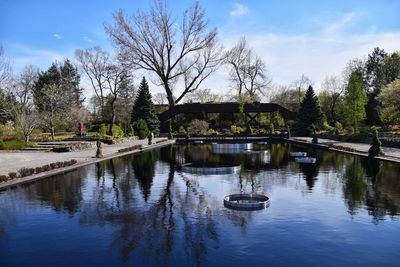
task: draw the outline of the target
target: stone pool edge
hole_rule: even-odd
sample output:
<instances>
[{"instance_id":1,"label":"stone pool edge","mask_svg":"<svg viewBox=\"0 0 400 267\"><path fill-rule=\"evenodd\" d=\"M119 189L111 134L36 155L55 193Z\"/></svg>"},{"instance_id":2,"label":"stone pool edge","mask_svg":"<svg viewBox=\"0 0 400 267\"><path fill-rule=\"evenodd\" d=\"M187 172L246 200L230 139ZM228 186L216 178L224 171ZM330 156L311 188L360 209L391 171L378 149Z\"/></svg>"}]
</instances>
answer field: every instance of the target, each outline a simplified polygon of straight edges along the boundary
<instances>
[{"instance_id":1,"label":"stone pool edge","mask_svg":"<svg viewBox=\"0 0 400 267\"><path fill-rule=\"evenodd\" d=\"M79 168L84 167L96 163L115 158L146 151L166 146L173 144L175 144L176 140L167 140L162 142L150 145L148 145L138 149L134 149L130 151L124 152L118 152L105 156L102 158L95 158L81 162L75 164L70 166L52 170L47 172L44 172L21 178L16 178L12 180L6 182L0 183L0 191L13 187L27 183L29 183L46 178L50 177L55 175L62 174L73 171Z\"/></svg>"},{"instance_id":2,"label":"stone pool edge","mask_svg":"<svg viewBox=\"0 0 400 267\"><path fill-rule=\"evenodd\" d=\"M339 152L353 155L360 156L368 158L380 160L393 163L400 163L400 158L399 158L384 156L371 157L366 153L362 152L352 151L343 150L336 148L323 144L316 144L305 141L296 140L290 139L285 138L284 141L288 143L291 143L319 149L324 150L336 152Z\"/></svg>"}]
</instances>

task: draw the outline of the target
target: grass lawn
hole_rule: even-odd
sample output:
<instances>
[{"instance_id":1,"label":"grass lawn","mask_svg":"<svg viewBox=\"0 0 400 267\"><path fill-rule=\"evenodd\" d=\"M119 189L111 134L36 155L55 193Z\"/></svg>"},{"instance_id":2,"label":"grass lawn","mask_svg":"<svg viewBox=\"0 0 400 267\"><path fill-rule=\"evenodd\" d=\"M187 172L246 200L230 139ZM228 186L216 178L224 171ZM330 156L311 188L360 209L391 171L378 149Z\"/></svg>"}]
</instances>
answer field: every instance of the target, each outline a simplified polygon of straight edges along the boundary
<instances>
[{"instance_id":1,"label":"grass lawn","mask_svg":"<svg viewBox=\"0 0 400 267\"><path fill-rule=\"evenodd\" d=\"M18 150L25 147L29 147L32 146L32 143L28 142L27 144L25 141L15 140L2 140L4 141L0 141L0 150Z\"/></svg>"}]
</instances>

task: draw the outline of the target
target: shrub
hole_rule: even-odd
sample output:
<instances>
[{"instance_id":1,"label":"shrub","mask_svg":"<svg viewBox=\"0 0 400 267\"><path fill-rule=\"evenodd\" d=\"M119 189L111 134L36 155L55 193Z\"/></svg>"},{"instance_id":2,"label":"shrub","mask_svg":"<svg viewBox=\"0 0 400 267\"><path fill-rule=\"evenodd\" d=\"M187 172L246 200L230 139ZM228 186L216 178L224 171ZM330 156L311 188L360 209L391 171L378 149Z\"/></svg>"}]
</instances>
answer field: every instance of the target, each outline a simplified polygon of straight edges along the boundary
<instances>
[{"instance_id":1,"label":"shrub","mask_svg":"<svg viewBox=\"0 0 400 267\"><path fill-rule=\"evenodd\" d=\"M209 130L208 128L207 135L216 136L214 135L219 135L220 133L220 132L211 128Z\"/></svg>"},{"instance_id":2,"label":"shrub","mask_svg":"<svg viewBox=\"0 0 400 267\"><path fill-rule=\"evenodd\" d=\"M329 134L335 134L336 130L336 128L331 126L326 122L324 122L323 126L323 130L324 130Z\"/></svg>"},{"instance_id":3,"label":"shrub","mask_svg":"<svg viewBox=\"0 0 400 267\"><path fill-rule=\"evenodd\" d=\"M50 166L51 171L52 169L56 169L57 168L57 164L55 163L51 163Z\"/></svg>"},{"instance_id":4,"label":"shrub","mask_svg":"<svg viewBox=\"0 0 400 267\"><path fill-rule=\"evenodd\" d=\"M182 126L180 126L179 129L178 133L181 135L187 136L186 135L187 133L185 128Z\"/></svg>"},{"instance_id":5,"label":"shrub","mask_svg":"<svg viewBox=\"0 0 400 267\"><path fill-rule=\"evenodd\" d=\"M63 166L63 162L56 162L56 167L58 168L62 168Z\"/></svg>"},{"instance_id":6,"label":"shrub","mask_svg":"<svg viewBox=\"0 0 400 267\"><path fill-rule=\"evenodd\" d=\"M17 177L17 173L15 172L11 172L7 175L11 178L9 179L15 179Z\"/></svg>"},{"instance_id":7,"label":"shrub","mask_svg":"<svg viewBox=\"0 0 400 267\"><path fill-rule=\"evenodd\" d=\"M21 177L29 176L34 174L35 173L35 169L33 168L23 168L19 170L19 172L21 175Z\"/></svg>"},{"instance_id":8,"label":"shrub","mask_svg":"<svg viewBox=\"0 0 400 267\"><path fill-rule=\"evenodd\" d=\"M195 119L190 122L190 123L188 131L192 134L199 135L203 135L207 134L207 131L209 127L209 125L206 121L202 120Z\"/></svg>"},{"instance_id":9,"label":"shrub","mask_svg":"<svg viewBox=\"0 0 400 267\"><path fill-rule=\"evenodd\" d=\"M337 121L336 123L335 121L335 134L338 135L342 134L344 130L342 125L341 123Z\"/></svg>"},{"instance_id":10,"label":"shrub","mask_svg":"<svg viewBox=\"0 0 400 267\"><path fill-rule=\"evenodd\" d=\"M43 165L42 168L43 171L50 171L51 169L50 165Z\"/></svg>"},{"instance_id":11,"label":"shrub","mask_svg":"<svg viewBox=\"0 0 400 267\"><path fill-rule=\"evenodd\" d=\"M135 136L134 125L132 124L130 124L128 128L128 131L127 135L130 136Z\"/></svg>"},{"instance_id":12,"label":"shrub","mask_svg":"<svg viewBox=\"0 0 400 267\"><path fill-rule=\"evenodd\" d=\"M8 177L5 175L0 175L0 182L4 182L8 180Z\"/></svg>"},{"instance_id":13,"label":"shrub","mask_svg":"<svg viewBox=\"0 0 400 267\"><path fill-rule=\"evenodd\" d=\"M246 134L249 135L253 135L253 130L250 124L247 124L246 127Z\"/></svg>"},{"instance_id":14,"label":"shrub","mask_svg":"<svg viewBox=\"0 0 400 267\"><path fill-rule=\"evenodd\" d=\"M43 168L44 167L36 167L35 169L35 173L40 173L44 171Z\"/></svg>"},{"instance_id":15,"label":"shrub","mask_svg":"<svg viewBox=\"0 0 400 267\"><path fill-rule=\"evenodd\" d=\"M70 161L71 165L73 165L77 163L77 160L73 159L71 160Z\"/></svg>"},{"instance_id":16,"label":"shrub","mask_svg":"<svg viewBox=\"0 0 400 267\"><path fill-rule=\"evenodd\" d=\"M377 131L376 128L373 132L373 137L372 144L368 152L369 156L374 157L378 156L383 154L381 148L381 142L378 137Z\"/></svg>"},{"instance_id":17,"label":"shrub","mask_svg":"<svg viewBox=\"0 0 400 267\"><path fill-rule=\"evenodd\" d=\"M243 128L239 126L231 125L230 130L230 132L234 135L239 135L244 132L244 128Z\"/></svg>"},{"instance_id":18,"label":"shrub","mask_svg":"<svg viewBox=\"0 0 400 267\"><path fill-rule=\"evenodd\" d=\"M0 139L0 149L4 149L4 143L3 139Z\"/></svg>"},{"instance_id":19,"label":"shrub","mask_svg":"<svg viewBox=\"0 0 400 267\"><path fill-rule=\"evenodd\" d=\"M135 127L135 131L138 135L139 139L145 139L148 135L149 134L149 130L146 122L142 119L141 119L137 121Z\"/></svg>"},{"instance_id":20,"label":"shrub","mask_svg":"<svg viewBox=\"0 0 400 267\"><path fill-rule=\"evenodd\" d=\"M124 133L121 127L117 125L113 125L112 130L113 133L112 137L117 138L122 138L124 135ZM104 124L104 123L100 125L99 130L98 129L99 134L104 135L108 135L109 126L111 125L107 124Z\"/></svg>"}]
</instances>

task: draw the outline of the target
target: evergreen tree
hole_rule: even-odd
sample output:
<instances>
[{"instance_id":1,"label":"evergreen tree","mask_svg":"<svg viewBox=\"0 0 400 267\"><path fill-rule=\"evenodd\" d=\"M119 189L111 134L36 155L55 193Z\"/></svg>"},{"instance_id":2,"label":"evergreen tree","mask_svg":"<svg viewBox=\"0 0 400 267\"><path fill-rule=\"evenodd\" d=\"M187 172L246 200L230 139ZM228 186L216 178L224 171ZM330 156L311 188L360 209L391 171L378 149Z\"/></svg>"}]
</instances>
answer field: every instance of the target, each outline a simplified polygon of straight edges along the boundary
<instances>
[{"instance_id":1,"label":"evergreen tree","mask_svg":"<svg viewBox=\"0 0 400 267\"><path fill-rule=\"evenodd\" d=\"M367 123L371 125L381 124L379 116L381 107L381 103L376 99L385 83L385 72L384 68L385 64L385 59L387 54L384 50L377 47L368 57L366 64L366 71L368 90L368 101L365 108L366 110Z\"/></svg>"},{"instance_id":2,"label":"evergreen tree","mask_svg":"<svg viewBox=\"0 0 400 267\"><path fill-rule=\"evenodd\" d=\"M371 146L368 152L370 157L375 157L383 154L382 152L381 145L381 141L379 140L377 130L375 129L373 133L373 138Z\"/></svg>"},{"instance_id":3,"label":"evergreen tree","mask_svg":"<svg viewBox=\"0 0 400 267\"><path fill-rule=\"evenodd\" d=\"M312 131L312 125L317 125L318 126L322 124L323 116L319 103L318 99L313 90L312 86L309 86L305 96L302 101L297 117L297 126L299 135L310 135Z\"/></svg>"},{"instance_id":4,"label":"evergreen tree","mask_svg":"<svg viewBox=\"0 0 400 267\"><path fill-rule=\"evenodd\" d=\"M60 85L61 77L61 75L55 62L51 66L47 71L39 73L39 75L37 80L33 88L33 97L35 106L37 107L39 112L40 112L44 111L45 107L44 103L48 102L45 95L43 91L46 86L55 85L57 86Z\"/></svg>"},{"instance_id":5,"label":"evergreen tree","mask_svg":"<svg viewBox=\"0 0 400 267\"><path fill-rule=\"evenodd\" d=\"M356 132L360 123L365 117L366 113L365 109L365 105L367 101L365 86L360 73L356 71L351 74L346 90L343 103L342 104L342 116L346 125L352 126Z\"/></svg>"},{"instance_id":6,"label":"evergreen tree","mask_svg":"<svg viewBox=\"0 0 400 267\"><path fill-rule=\"evenodd\" d=\"M84 101L83 92L83 88L80 88L79 84L80 82L80 76L76 67L67 59L66 59L59 69L60 75L61 77L60 82L60 86L64 93L67 97L68 103L71 107L81 107Z\"/></svg>"},{"instance_id":7,"label":"evergreen tree","mask_svg":"<svg viewBox=\"0 0 400 267\"><path fill-rule=\"evenodd\" d=\"M150 95L148 84L144 76L139 87L137 96L134 103L132 113L132 122L142 119L145 121L150 131L155 133L159 133L159 121L155 111L153 103L151 93Z\"/></svg>"},{"instance_id":8,"label":"evergreen tree","mask_svg":"<svg viewBox=\"0 0 400 267\"><path fill-rule=\"evenodd\" d=\"M54 85L59 87L60 89L66 104L65 108L81 107L84 101L83 94L83 89L79 87L80 80L80 76L78 72L76 67L67 59L62 64L52 63L51 67L46 71L40 73L37 80L34 85L33 90L33 94L34 102L40 112L44 109L43 103L47 102L46 97L43 91L46 86Z\"/></svg>"}]
</instances>

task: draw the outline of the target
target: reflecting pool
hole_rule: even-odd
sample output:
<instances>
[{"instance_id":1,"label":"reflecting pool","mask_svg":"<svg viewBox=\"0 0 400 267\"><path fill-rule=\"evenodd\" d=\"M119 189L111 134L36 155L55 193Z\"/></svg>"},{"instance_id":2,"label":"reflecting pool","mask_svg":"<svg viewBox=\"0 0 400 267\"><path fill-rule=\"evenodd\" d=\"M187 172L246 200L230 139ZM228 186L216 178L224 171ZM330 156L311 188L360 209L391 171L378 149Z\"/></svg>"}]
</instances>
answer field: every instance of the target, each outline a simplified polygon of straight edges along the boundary
<instances>
[{"instance_id":1,"label":"reflecting pool","mask_svg":"<svg viewBox=\"0 0 400 267\"><path fill-rule=\"evenodd\" d=\"M0 266L287 266L400 266L400 250L398 241L400 236L400 164L375 161L345 154L316 150L280 143L268 145L254 144L253 149L264 153L229 152L213 151L212 144L192 145L176 145L93 164L79 170L0 192ZM223 202L225 196L242 192L263 194L269 197L269 207L256 211L238 211L225 208ZM225 163L238 163L241 167L239 173L212 175L194 174L183 172L180 166L187 163L206 164ZM317 159L315 164L299 164L289 152L304 152Z\"/></svg>"}]
</instances>

